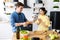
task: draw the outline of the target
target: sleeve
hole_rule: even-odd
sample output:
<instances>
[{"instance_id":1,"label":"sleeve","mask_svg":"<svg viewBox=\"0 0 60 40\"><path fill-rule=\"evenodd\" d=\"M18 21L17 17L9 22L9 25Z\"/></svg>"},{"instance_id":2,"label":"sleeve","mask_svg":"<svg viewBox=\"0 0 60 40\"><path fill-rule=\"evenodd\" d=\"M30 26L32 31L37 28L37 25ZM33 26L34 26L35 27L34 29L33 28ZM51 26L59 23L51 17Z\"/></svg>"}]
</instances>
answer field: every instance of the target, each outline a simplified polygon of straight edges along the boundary
<instances>
[{"instance_id":1,"label":"sleeve","mask_svg":"<svg viewBox=\"0 0 60 40\"><path fill-rule=\"evenodd\" d=\"M11 15L11 19L10 20L12 27L15 27L15 22L14 15Z\"/></svg>"},{"instance_id":2,"label":"sleeve","mask_svg":"<svg viewBox=\"0 0 60 40\"><path fill-rule=\"evenodd\" d=\"M24 20L26 23L27 20L25 16Z\"/></svg>"},{"instance_id":3,"label":"sleeve","mask_svg":"<svg viewBox=\"0 0 60 40\"><path fill-rule=\"evenodd\" d=\"M24 20L25 22L28 21L24 14L23 13L24 17Z\"/></svg>"}]
</instances>

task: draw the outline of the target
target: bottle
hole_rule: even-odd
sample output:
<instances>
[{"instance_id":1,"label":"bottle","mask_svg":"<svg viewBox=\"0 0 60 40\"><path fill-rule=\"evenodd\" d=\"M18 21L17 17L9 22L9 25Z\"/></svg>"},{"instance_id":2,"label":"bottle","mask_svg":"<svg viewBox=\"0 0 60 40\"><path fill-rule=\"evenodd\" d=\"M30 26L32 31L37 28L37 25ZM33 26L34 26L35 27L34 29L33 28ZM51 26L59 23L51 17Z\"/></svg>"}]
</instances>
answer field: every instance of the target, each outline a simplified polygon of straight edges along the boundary
<instances>
[{"instance_id":1,"label":"bottle","mask_svg":"<svg viewBox=\"0 0 60 40\"><path fill-rule=\"evenodd\" d=\"M16 38L19 39L20 39L20 31L19 27L17 27Z\"/></svg>"}]
</instances>

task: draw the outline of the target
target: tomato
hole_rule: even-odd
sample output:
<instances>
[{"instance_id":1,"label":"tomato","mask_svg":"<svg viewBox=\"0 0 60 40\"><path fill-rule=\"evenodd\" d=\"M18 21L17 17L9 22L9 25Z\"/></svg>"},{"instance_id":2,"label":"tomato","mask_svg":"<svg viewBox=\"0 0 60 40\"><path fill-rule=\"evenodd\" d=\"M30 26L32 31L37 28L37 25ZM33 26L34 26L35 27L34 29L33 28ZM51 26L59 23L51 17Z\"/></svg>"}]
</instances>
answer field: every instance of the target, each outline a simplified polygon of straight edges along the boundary
<instances>
[{"instance_id":1,"label":"tomato","mask_svg":"<svg viewBox=\"0 0 60 40\"><path fill-rule=\"evenodd\" d=\"M28 36L26 35L24 35L23 39L26 40L28 40Z\"/></svg>"},{"instance_id":2,"label":"tomato","mask_svg":"<svg viewBox=\"0 0 60 40\"><path fill-rule=\"evenodd\" d=\"M25 34L24 38L28 38L27 34L26 36Z\"/></svg>"}]
</instances>

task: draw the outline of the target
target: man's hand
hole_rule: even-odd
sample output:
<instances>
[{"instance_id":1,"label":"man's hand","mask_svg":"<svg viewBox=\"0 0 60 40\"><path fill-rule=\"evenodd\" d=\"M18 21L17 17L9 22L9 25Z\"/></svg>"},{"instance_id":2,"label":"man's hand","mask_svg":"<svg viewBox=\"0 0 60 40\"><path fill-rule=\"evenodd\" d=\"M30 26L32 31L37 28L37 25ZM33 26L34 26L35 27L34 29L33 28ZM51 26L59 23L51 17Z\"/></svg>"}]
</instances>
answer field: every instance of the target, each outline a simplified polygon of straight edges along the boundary
<instances>
[{"instance_id":1,"label":"man's hand","mask_svg":"<svg viewBox=\"0 0 60 40\"><path fill-rule=\"evenodd\" d=\"M28 25L25 21L23 24L24 28L25 27Z\"/></svg>"},{"instance_id":2,"label":"man's hand","mask_svg":"<svg viewBox=\"0 0 60 40\"><path fill-rule=\"evenodd\" d=\"M25 28L27 25L27 23L25 22L23 23L15 23L16 28L17 27L23 25Z\"/></svg>"},{"instance_id":3,"label":"man's hand","mask_svg":"<svg viewBox=\"0 0 60 40\"><path fill-rule=\"evenodd\" d=\"M26 22L24 22L23 25L24 27L28 27L26 26L33 23L28 21Z\"/></svg>"},{"instance_id":4,"label":"man's hand","mask_svg":"<svg viewBox=\"0 0 60 40\"><path fill-rule=\"evenodd\" d=\"M23 25L23 23L15 23L15 26L19 26Z\"/></svg>"},{"instance_id":5,"label":"man's hand","mask_svg":"<svg viewBox=\"0 0 60 40\"><path fill-rule=\"evenodd\" d=\"M25 28L28 24L32 24L32 22L26 21L28 22L19 23L15 23L15 26L19 26L23 25Z\"/></svg>"}]
</instances>

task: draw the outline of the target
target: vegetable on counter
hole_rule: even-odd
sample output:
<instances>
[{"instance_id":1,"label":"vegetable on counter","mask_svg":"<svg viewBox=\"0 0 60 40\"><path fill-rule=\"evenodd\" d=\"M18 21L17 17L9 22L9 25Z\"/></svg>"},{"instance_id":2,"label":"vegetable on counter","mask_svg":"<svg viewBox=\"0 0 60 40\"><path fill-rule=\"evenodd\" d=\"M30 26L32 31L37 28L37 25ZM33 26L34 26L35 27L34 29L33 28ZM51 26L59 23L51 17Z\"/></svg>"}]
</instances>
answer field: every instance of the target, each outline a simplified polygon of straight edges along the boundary
<instances>
[{"instance_id":1,"label":"vegetable on counter","mask_svg":"<svg viewBox=\"0 0 60 40\"><path fill-rule=\"evenodd\" d=\"M23 34L28 34L30 32L26 30L21 30L20 33Z\"/></svg>"}]
</instances>

